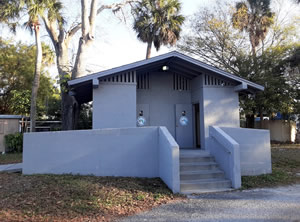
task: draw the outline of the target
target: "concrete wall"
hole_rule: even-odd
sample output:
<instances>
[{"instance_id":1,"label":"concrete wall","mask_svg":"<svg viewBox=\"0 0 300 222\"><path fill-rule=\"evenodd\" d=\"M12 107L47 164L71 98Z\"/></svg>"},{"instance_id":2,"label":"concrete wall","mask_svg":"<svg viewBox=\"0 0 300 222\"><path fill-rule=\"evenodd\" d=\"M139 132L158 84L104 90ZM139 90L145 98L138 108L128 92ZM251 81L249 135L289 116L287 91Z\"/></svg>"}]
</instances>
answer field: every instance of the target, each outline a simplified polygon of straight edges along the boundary
<instances>
[{"instance_id":1,"label":"concrete wall","mask_svg":"<svg viewBox=\"0 0 300 222\"><path fill-rule=\"evenodd\" d=\"M4 136L6 135L15 133L19 132L19 119L0 119L0 153L5 151L5 145Z\"/></svg>"},{"instance_id":2,"label":"concrete wall","mask_svg":"<svg viewBox=\"0 0 300 222\"><path fill-rule=\"evenodd\" d=\"M158 150L158 131L157 127L151 127L149 128L125 128L113 129L91 130L51 132L29 133L24 134L23 174L35 174L44 173L61 174L65 173L80 174L91 174L99 176L120 176L143 177L159 177Z\"/></svg>"},{"instance_id":3,"label":"concrete wall","mask_svg":"<svg viewBox=\"0 0 300 222\"><path fill-rule=\"evenodd\" d=\"M201 146L208 150L209 138L209 126L235 127L239 127L240 123L239 118L239 102L238 93L234 91L233 87L203 87L203 101L202 108L200 105L200 113L202 113L204 121L204 134L202 139L201 137Z\"/></svg>"},{"instance_id":4,"label":"concrete wall","mask_svg":"<svg viewBox=\"0 0 300 222\"><path fill-rule=\"evenodd\" d=\"M108 83L101 82L98 89L93 89L93 129L101 128L130 127L136 126L136 119L140 110L143 109L147 122L146 126L166 126L173 137L176 138L176 131L175 108L176 104L188 104L199 103L200 111L200 132L201 148L208 149L209 132L208 128L213 125L231 127L239 127L239 102L238 93L234 91L234 86L206 85L203 84L203 74L191 80L191 90L174 90L173 73L169 72L149 73L149 89L136 89L136 85L131 83L128 84ZM190 124L194 124L193 121L194 116L191 117Z\"/></svg>"},{"instance_id":5,"label":"concrete wall","mask_svg":"<svg viewBox=\"0 0 300 222\"><path fill-rule=\"evenodd\" d=\"M23 157L23 174L62 174L66 173L87 175L92 174L98 176L119 176L142 177L161 177L173 192L179 192L179 148L174 139L165 127L146 127L138 128L101 129L91 130L51 132L29 133L24 134Z\"/></svg>"},{"instance_id":6,"label":"concrete wall","mask_svg":"<svg viewBox=\"0 0 300 222\"><path fill-rule=\"evenodd\" d=\"M221 129L238 143L240 147L240 151L241 173L243 175L257 175L270 173L272 172L271 161L270 135L269 130L261 130L253 129L237 128L221 127Z\"/></svg>"},{"instance_id":7,"label":"concrete wall","mask_svg":"<svg viewBox=\"0 0 300 222\"><path fill-rule=\"evenodd\" d=\"M109 128L130 127L136 127L136 83L113 83L101 82L98 88L93 89L93 129Z\"/></svg>"},{"instance_id":8,"label":"concrete wall","mask_svg":"<svg viewBox=\"0 0 300 222\"><path fill-rule=\"evenodd\" d=\"M295 142L296 138L296 134L297 132L296 127L296 123L292 121L280 120L264 120L263 123L263 129L269 129L270 131L270 138L272 141L285 142ZM261 128L260 127L260 121L256 121L254 127L257 129Z\"/></svg>"},{"instance_id":9,"label":"concrete wall","mask_svg":"<svg viewBox=\"0 0 300 222\"><path fill-rule=\"evenodd\" d=\"M209 127L210 138L209 143L210 153L214 156L216 161L224 172L227 179L229 179L232 183L232 187L237 189L241 187L241 169L242 167L240 157L240 145L236 141L223 131L220 127L214 126Z\"/></svg>"},{"instance_id":10,"label":"concrete wall","mask_svg":"<svg viewBox=\"0 0 300 222\"><path fill-rule=\"evenodd\" d=\"M176 193L180 192L179 165L179 147L175 140L174 139L165 127L160 127L159 130L159 145L158 143L159 149L159 174L160 178L164 181L173 192Z\"/></svg>"},{"instance_id":11,"label":"concrete wall","mask_svg":"<svg viewBox=\"0 0 300 222\"><path fill-rule=\"evenodd\" d=\"M191 91L178 91L173 89L173 73L150 73L149 78L150 85L149 89L137 89L137 104L149 104L149 118L148 125L153 126L166 126L169 131L174 138L175 136L175 104L191 104ZM138 110L133 113L139 112Z\"/></svg>"},{"instance_id":12,"label":"concrete wall","mask_svg":"<svg viewBox=\"0 0 300 222\"><path fill-rule=\"evenodd\" d=\"M202 101L203 97L203 83L202 79L203 81L203 77L201 74L200 76L193 78L191 86L192 96L191 94L192 98L192 103L200 103Z\"/></svg>"}]
</instances>

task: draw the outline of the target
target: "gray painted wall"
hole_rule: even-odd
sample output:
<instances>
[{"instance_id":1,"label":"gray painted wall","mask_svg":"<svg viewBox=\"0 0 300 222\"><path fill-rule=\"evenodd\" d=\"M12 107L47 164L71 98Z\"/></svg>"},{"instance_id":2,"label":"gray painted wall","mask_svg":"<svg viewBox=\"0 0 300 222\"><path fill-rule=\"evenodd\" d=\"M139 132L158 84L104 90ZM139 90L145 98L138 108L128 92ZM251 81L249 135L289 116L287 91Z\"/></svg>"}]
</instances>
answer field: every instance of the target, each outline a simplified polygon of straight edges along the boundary
<instances>
[{"instance_id":1,"label":"gray painted wall","mask_svg":"<svg viewBox=\"0 0 300 222\"><path fill-rule=\"evenodd\" d=\"M233 87L203 87L203 107L200 107L200 113L202 112L203 117L204 121L204 135L202 135L201 140L202 144L200 144L206 148L204 149L209 149L208 144L209 146L209 126L231 127L235 127L239 128L239 102L238 93L234 91Z\"/></svg>"},{"instance_id":2,"label":"gray painted wall","mask_svg":"<svg viewBox=\"0 0 300 222\"><path fill-rule=\"evenodd\" d=\"M175 104L191 104L191 91L178 91L173 89L173 73L150 73L149 77L150 87L149 89L137 89L137 104L149 104L149 126L166 126L169 131L174 138L175 136ZM138 116L139 109L137 109L136 111Z\"/></svg>"},{"instance_id":3,"label":"gray painted wall","mask_svg":"<svg viewBox=\"0 0 300 222\"><path fill-rule=\"evenodd\" d=\"M158 143L159 149L159 175L162 179L174 193L180 192L179 166L179 146L166 128L167 127L160 127L159 130L159 145Z\"/></svg>"},{"instance_id":4,"label":"gray painted wall","mask_svg":"<svg viewBox=\"0 0 300 222\"><path fill-rule=\"evenodd\" d=\"M233 188L241 188L241 173L240 150L240 145L236 141L223 131L220 127L216 126L210 126L209 128L210 138L210 142L209 146L210 152L215 158L216 162L219 164L220 168L224 171L226 178L231 180Z\"/></svg>"},{"instance_id":5,"label":"gray painted wall","mask_svg":"<svg viewBox=\"0 0 300 222\"><path fill-rule=\"evenodd\" d=\"M137 116L140 109L140 104L148 104L149 108L147 106L147 117L148 125L153 126L166 126L176 140L176 133L175 108L175 104L194 104L199 103L200 109L200 127L201 147L208 149L208 142L204 142L209 139L209 132L208 128L212 125L232 127L239 127L239 104L238 93L234 91L234 86L205 86L203 79L204 75L201 75L191 80L191 90L185 91L178 91L173 89L173 73L165 73L150 73L150 89L146 90L137 90ZM189 122L193 124L193 138L194 136L194 128L193 119Z\"/></svg>"},{"instance_id":6,"label":"gray painted wall","mask_svg":"<svg viewBox=\"0 0 300 222\"><path fill-rule=\"evenodd\" d=\"M179 147L165 127L145 127L139 128L136 127L132 128L106 129L51 132L28 133L24 134L23 155L23 174L63 174L68 173L86 175L92 174L98 176L119 176L142 177L157 177L161 176L162 180L168 185L173 192L179 192Z\"/></svg>"},{"instance_id":7,"label":"gray painted wall","mask_svg":"<svg viewBox=\"0 0 300 222\"><path fill-rule=\"evenodd\" d=\"M99 87L93 90L93 129L109 128L130 127L136 127L136 83L116 83L100 82Z\"/></svg>"},{"instance_id":8,"label":"gray painted wall","mask_svg":"<svg viewBox=\"0 0 300 222\"><path fill-rule=\"evenodd\" d=\"M257 175L264 174L272 172L271 160L271 156L270 135L269 130L248 129L242 128L235 128L221 127L222 130L239 143L240 149L241 174L242 175Z\"/></svg>"},{"instance_id":9,"label":"gray painted wall","mask_svg":"<svg viewBox=\"0 0 300 222\"><path fill-rule=\"evenodd\" d=\"M99 176L121 176L144 177L156 177L159 175L158 166L158 131L157 127L152 127L148 128L129 128L90 130L71 131L32 133L24 133L23 174L49 173L60 174L66 173L81 174L93 174Z\"/></svg>"},{"instance_id":10,"label":"gray painted wall","mask_svg":"<svg viewBox=\"0 0 300 222\"><path fill-rule=\"evenodd\" d=\"M208 149L209 132L208 127L212 125L230 127L239 127L239 106L238 93L234 91L234 86L204 85L204 74L192 79L190 90L174 90L173 83L173 73L169 72L149 73L149 89L136 89L136 85L132 83L113 83L101 82L98 88L93 90L93 96L94 100L93 107L93 129L104 128L133 127L136 126L136 120L140 110L143 110L147 121L146 126L166 126L172 136L176 139L176 122L179 122L175 117L176 104L192 104L199 103L200 109L200 126L201 148ZM189 123L192 125L192 146L195 146L194 124L193 113Z\"/></svg>"}]
</instances>

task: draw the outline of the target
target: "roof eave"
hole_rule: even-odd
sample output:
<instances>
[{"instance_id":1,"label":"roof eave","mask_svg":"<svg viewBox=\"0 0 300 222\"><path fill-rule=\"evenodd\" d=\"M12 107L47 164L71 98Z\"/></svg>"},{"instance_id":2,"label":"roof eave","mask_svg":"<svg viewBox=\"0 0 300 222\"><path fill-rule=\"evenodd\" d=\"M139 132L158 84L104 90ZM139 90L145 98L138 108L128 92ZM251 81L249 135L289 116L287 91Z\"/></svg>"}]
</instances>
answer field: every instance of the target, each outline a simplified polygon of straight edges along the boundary
<instances>
[{"instance_id":1,"label":"roof eave","mask_svg":"<svg viewBox=\"0 0 300 222\"><path fill-rule=\"evenodd\" d=\"M172 58L170 57L176 56L176 51L172 51L172 52L154 57L150 58L146 60L142 60L132 63L114 68L87 75L87 76L82 77L72 80L68 81L68 85L70 86L78 84L82 82L88 81L93 79L96 78L100 78L100 77L116 73L121 72L125 72L123 71L134 69L141 66L159 61L165 59Z\"/></svg>"},{"instance_id":2,"label":"roof eave","mask_svg":"<svg viewBox=\"0 0 300 222\"><path fill-rule=\"evenodd\" d=\"M143 60L132 63L118 67L103 71L92 74L72 80L68 81L68 86L73 86L84 82L91 81L94 79L98 79L98 78L116 73L125 71L135 69L141 66L153 63L164 59L168 59L172 57L177 57L181 59L208 70L221 75L223 76L241 83L244 83L258 90L264 91L264 87L260 85L234 75L212 66L204 63L198 60L183 54L176 51L173 51L168 53L154 57L151 58L146 60Z\"/></svg>"}]
</instances>

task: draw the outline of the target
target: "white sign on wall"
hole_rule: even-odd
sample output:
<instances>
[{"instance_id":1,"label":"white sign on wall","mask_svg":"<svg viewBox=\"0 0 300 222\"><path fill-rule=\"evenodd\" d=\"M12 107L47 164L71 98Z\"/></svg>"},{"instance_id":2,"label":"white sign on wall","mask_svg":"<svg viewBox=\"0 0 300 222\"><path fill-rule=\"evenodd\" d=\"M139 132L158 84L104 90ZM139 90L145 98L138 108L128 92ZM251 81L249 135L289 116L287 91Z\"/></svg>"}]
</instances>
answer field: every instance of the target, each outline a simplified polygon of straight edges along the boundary
<instances>
[{"instance_id":1,"label":"white sign on wall","mask_svg":"<svg viewBox=\"0 0 300 222\"><path fill-rule=\"evenodd\" d=\"M143 116L139 116L137 119L137 124L140 128L141 127L146 125L146 120Z\"/></svg>"},{"instance_id":2,"label":"white sign on wall","mask_svg":"<svg viewBox=\"0 0 300 222\"><path fill-rule=\"evenodd\" d=\"M181 116L179 120L180 125L183 126L187 126L189 121L187 117L185 116Z\"/></svg>"}]
</instances>

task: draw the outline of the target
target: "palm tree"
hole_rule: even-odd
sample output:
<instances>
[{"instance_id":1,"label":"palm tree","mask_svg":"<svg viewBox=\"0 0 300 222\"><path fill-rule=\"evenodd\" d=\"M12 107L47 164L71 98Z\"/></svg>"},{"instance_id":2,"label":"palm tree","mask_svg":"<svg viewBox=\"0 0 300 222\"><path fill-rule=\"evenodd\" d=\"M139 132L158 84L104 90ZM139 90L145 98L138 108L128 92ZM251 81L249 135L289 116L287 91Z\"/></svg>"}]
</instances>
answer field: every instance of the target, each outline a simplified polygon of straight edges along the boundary
<instances>
[{"instance_id":1,"label":"palm tree","mask_svg":"<svg viewBox=\"0 0 300 222\"><path fill-rule=\"evenodd\" d=\"M137 6L133 9L133 13L135 17L133 28L137 33L137 38L143 42L147 43L146 59L150 58L151 53L151 49L153 42L157 51L160 49L161 45L169 45L173 46L180 37L181 27L183 23L185 18L179 14L181 9L181 4L176 0L143 0L137 4Z\"/></svg>"},{"instance_id":2,"label":"palm tree","mask_svg":"<svg viewBox=\"0 0 300 222\"><path fill-rule=\"evenodd\" d=\"M275 14L271 12L270 5L270 0L249 0L245 1L236 3L236 11L233 15L232 19L234 27L239 30L248 32L249 34L253 57L257 56L256 55L256 49L259 44L264 41L268 32L269 28L274 22L274 18Z\"/></svg>"},{"instance_id":3,"label":"palm tree","mask_svg":"<svg viewBox=\"0 0 300 222\"><path fill-rule=\"evenodd\" d=\"M49 20L57 19L62 22L64 22L59 12L62 7L61 3L56 0L20 0L22 1L14 0L4 1L1 5L0 22L3 22L7 24L15 31L15 28L18 22L11 22L11 20L15 20L19 17L22 12L28 13L28 21L24 25L30 29L35 35L36 53L35 70L33 82L32 87L31 99L30 118L30 131L33 132L35 131L36 121L36 110L37 104L36 104L41 72L43 51L40 36L40 21L41 17L47 15Z\"/></svg>"},{"instance_id":4,"label":"palm tree","mask_svg":"<svg viewBox=\"0 0 300 222\"><path fill-rule=\"evenodd\" d=\"M236 5L236 11L232 17L233 26L237 29L248 32L251 45L254 69L254 73L260 73L260 71L257 63L256 50L257 46L264 41L268 32L270 26L274 23L274 19L275 13L271 12L270 5L270 0L248 0L246 1L238 2ZM263 123L263 106L259 107L260 119L260 123L262 129Z\"/></svg>"},{"instance_id":5,"label":"palm tree","mask_svg":"<svg viewBox=\"0 0 300 222\"><path fill-rule=\"evenodd\" d=\"M4 0L0 0L0 21L1 23L5 23L15 34L16 30L16 27L18 23L16 22L11 22L11 20L16 18L19 17L20 8L19 4L21 3L17 0L8 0L10 1Z\"/></svg>"},{"instance_id":6,"label":"palm tree","mask_svg":"<svg viewBox=\"0 0 300 222\"><path fill-rule=\"evenodd\" d=\"M25 0L24 2L26 7L29 18L25 25L30 28L32 32L34 32L35 37L36 49L36 60L34 78L32 86L31 100L30 117L30 131L35 132L36 120L37 97L40 79L42 63L42 58L43 54L42 45L40 37L40 22L41 16L48 14L48 19L58 19L56 18L63 20L59 12L62 7L61 3L54 0Z\"/></svg>"}]
</instances>

